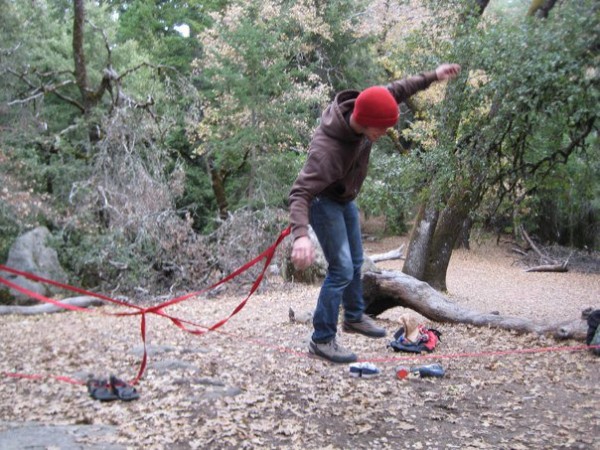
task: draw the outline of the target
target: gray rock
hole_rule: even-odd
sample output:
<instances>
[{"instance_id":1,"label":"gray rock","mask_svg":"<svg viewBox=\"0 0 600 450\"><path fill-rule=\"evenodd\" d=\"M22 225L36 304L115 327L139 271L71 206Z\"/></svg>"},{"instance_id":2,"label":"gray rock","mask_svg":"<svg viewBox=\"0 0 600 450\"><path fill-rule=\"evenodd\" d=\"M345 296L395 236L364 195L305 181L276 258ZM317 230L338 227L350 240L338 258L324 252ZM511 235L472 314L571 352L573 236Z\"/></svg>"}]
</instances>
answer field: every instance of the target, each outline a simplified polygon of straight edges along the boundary
<instances>
[{"instance_id":1,"label":"gray rock","mask_svg":"<svg viewBox=\"0 0 600 450\"><path fill-rule=\"evenodd\" d=\"M218 387L212 390L206 391L201 397L202 400L215 400L227 397L233 397L238 395L242 393L241 389L237 387L233 386Z\"/></svg>"},{"instance_id":2,"label":"gray rock","mask_svg":"<svg viewBox=\"0 0 600 450\"><path fill-rule=\"evenodd\" d=\"M197 366L188 362L176 359L170 359L166 360L163 360L151 363L149 367L155 370L160 373L171 371L182 370L198 370Z\"/></svg>"},{"instance_id":3,"label":"gray rock","mask_svg":"<svg viewBox=\"0 0 600 450\"><path fill-rule=\"evenodd\" d=\"M45 227L38 227L18 237L10 249L6 266L58 282L66 283L68 278L58 260L57 251L47 246L46 241L50 234L49 230ZM61 289L44 283L33 281L23 277L7 274L5 278L13 283L38 294L51 297L61 292ZM14 299L16 304L23 305L37 303L31 297L14 289L10 289L10 294Z\"/></svg>"},{"instance_id":4,"label":"gray rock","mask_svg":"<svg viewBox=\"0 0 600 450\"><path fill-rule=\"evenodd\" d=\"M282 246L283 260L282 258L280 274L285 281L291 281L300 283L311 284L320 283L326 275L328 265L323 253L322 249L312 228L309 225L308 229L309 237L313 244L315 251L315 260L311 266L303 270L299 270L295 268L291 260L291 256L293 244L293 239L286 239Z\"/></svg>"},{"instance_id":5,"label":"gray rock","mask_svg":"<svg viewBox=\"0 0 600 450\"><path fill-rule=\"evenodd\" d=\"M148 344L146 347L146 352L148 357L154 356L170 352L176 351L176 347L167 345L152 345ZM137 357L142 357L144 353L144 345L136 346L132 349L132 354Z\"/></svg>"},{"instance_id":6,"label":"gray rock","mask_svg":"<svg viewBox=\"0 0 600 450\"><path fill-rule=\"evenodd\" d=\"M315 250L315 261L311 266L303 270L296 269L291 261L291 255L293 244L293 239L286 239L282 246L282 252L283 256L279 273L285 281L309 284L317 284L321 283L327 274L328 264L326 260L321 246L310 224L308 228L308 233ZM368 272L380 272L373 260L364 254L364 261L361 270L361 274Z\"/></svg>"},{"instance_id":7,"label":"gray rock","mask_svg":"<svg viewBox=\"0 0 600 450\"><path fill-rule=\"evenodd\" d=\"M63 450L121 450L127 448L111 443L111 437L116 436L117 432L115 427L104 425L51 425L33 422L18 423L12 422L0 422L0 448L4 450L38 449L59 448ZM92 439L94 444L87 443Z\"/></svg>"}]
</instances>

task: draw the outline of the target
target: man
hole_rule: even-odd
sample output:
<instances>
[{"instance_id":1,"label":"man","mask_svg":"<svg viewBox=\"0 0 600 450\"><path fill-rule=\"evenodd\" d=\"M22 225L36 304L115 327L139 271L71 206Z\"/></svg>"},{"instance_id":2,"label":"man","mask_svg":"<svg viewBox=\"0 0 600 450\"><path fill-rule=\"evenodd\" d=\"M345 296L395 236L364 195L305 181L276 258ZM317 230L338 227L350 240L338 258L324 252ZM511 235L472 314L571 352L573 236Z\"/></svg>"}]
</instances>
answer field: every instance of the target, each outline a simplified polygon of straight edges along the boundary
<instances>
[{"instance_id":1,"label":"man","mask_svg":"<svg viewBox=\"0 0 600 450\"><path fill-rule=\"evenodd\" d=\"M335 363L349 363L358 360L355 354L339 345L336 339L338 317L340 305L344 307L343 331L375 338L383 338L387 332L364 313L361 273L363 254L359 217L355 201L366 176L372 144L385 134L389 128L396 124L399 116L399 104L417 92L428 88L433 82L454 78L460 73L460 66L456 64L442 64L436 70L390 83L387 87L379 86L370 87L361 92L351 90L341 91L323 113L310 145L307 161L294 183L289 196L290 219L294 241L291 255L293 264L301 271L314 261L314 248L308 236L308 224L310 223L318 239L328 263L328 271L320 292L313 318L314 330L308 352Z\"/></svg>"}]
</instances>

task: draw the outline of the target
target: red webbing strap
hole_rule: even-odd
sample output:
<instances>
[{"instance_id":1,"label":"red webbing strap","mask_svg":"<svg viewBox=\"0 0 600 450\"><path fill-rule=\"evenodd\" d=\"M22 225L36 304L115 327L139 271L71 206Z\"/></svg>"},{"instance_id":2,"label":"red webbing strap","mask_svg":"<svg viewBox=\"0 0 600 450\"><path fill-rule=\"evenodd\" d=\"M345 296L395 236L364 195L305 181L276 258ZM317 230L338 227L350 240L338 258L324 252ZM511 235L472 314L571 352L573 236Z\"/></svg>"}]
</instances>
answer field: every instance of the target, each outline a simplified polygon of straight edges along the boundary
<instances>
[{"instance_id":1,"label":"red webbing strap","mask_svg":"<svg viewBox=\"0 0 600 450\"><path fill-rule=\"evenodd\" d=\"M135 379L131 384L135 385L141 378L144 372L147 363L146 340L146 331L145 318L147 312L152 312L168 318L177 326L183 330L196 335L205 333L208 331L213 331L219 328L229 321L232 317L241 311L248 301L251 295L257 290L272 259L276 249L281 242L290 232L290 227L289 227L281 233L276 242L258 257L216 284L215 287L233 278L246 270L255 264L261 259L266 256L262 271L254 282L247 296L232 312L229 316L208 327L208 330L192 330L184 325L180 319L165 314L162 310L163 307L171 305L184 300L186 296L181 297L147 309L142 311L141 332L144 349L143 359L137 375Z\"/></svg>"},{"instance_id":2,"label":"red webbing strap","mask_svg":"<svg viewBox=\"0 0 600 450\"><path fill-rule=\"evenodd\" d=\"M69 291L75 292L108 301L123 306L133 307L139 309L143 309L139 307L110 297L100 294L52 280L26 272L20 271L16 269L0 264L0 271L4 271L32 280L37 281L59 287Z\"/></svg>"},{"instance_id":3,"label":"red webbing strap","mask_svg":"<svg viewBox=\"0 0 600 450\"><path fill-rule=\"evenodd\" d=\"M136 384L144 373L147 363L146 338L146 313L151 313L170 319L178 328L195 335L200 335L218 329L243 309L249 298L257 289L260 284L277 248L284 238L290 234L292 227L287 227L279 236L276 242L258 256L235 271L206 289L184 295L155 306L145 308L89 291L51 280L2 265L0 265L0 271L4 271L33 280L53 285L68 290L100 299L123 306L137 309L133 312L119 313L113 313L99 312L104 315L119 316L141 315L141 333L144 349L141 365L137 375L132 384ZM199 295L231 280L258 263L265 258L265 263L261 272L254 282L248 295L233 311L229 316L208 327L169 315L162 310L169 306ZM66 304L26 289L0 277L0 283L14 289L40 301L53 304L64 309L89 313L95 312L82 307ZM64 381L68 381L67 377L53 377ZM44 378L41 376L29 376L33 379ZM17 374L12 374L3 373L8 376L20 376ZM193 326L194 328L189 327L184 324Z\"/></svg>"},{"instance_id":4,"label":"red webbing strap","mask_svg":"<svg viewBox=\"0 0 600 450\"><path fill-rule=\"evenodd\" d=\"M32 374L1 372L0 373L4 376L12 378L21 378L34 380L38 380L46 378L52 378L61 381L73 384L81 385L86 383L79 380L64 376L48 376Z\"/></svg>"},{"instance_id":5,"label":"red webbing strap","mask_svg":"<svg viewBox=\"0 0 600 450\"><path fill-rule=\"evenodd\" d=\"M137 374L135 378L131 383L133 385L137 384L141 378L144 372L147 365L147 357L146 334L146 317L145 313L141 313L141 336L143 344L143 349L144 349L141 363Z\"/></svg>"},{"instance_id":6,"label":"red webbing strap","mask_svg":"<svg viewBox=\"0 0 600 450\"><path fill-rule=\"evenodd\" d=\"M27 295L35 299L43 302L50 303L58 307L74 311L83 311L88 312L85 307L81 307L74 305L66 304L56 300L48 298L40 294L27 289L13 283L1 277L0 278L0 283Z\"/></svg>"},{"instance_id":7,"label":"red webbing strap","mask_svg":"<svg viewBox=\"0 0 600 450\"><path fill-rule=\"evenodd\" d=\"M262 272L259 277L261 280L272 258L277 247L279 246L283 239L289 235L291 231L291 227L288 227L281 232L276 242L256 257L213 285L201 291L191 293L168 301L161 304L146 309L147 312L155 312L156 310L163 309L174 304L179 303L192 297L213 289L235 278L259 262L266 257L267 259Z\"/></svg>"}]
</instances>

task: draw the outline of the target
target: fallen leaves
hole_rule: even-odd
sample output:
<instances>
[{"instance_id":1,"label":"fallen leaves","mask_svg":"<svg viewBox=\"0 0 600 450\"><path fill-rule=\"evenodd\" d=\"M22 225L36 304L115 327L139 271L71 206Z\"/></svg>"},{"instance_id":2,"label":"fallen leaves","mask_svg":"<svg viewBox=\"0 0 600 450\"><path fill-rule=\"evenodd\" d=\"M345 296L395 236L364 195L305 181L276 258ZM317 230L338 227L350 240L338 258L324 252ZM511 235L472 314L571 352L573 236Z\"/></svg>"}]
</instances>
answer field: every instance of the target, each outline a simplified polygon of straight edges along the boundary
<instances>
[{"instance_id":1,"label":"fallen leaves","mask_svg":"<svg viewBox=\"0 0 600 450\"><path fill-rule=\"evenodd\" d=\"M183 332L164 319L149 316L147 338L148 368L138 387L142 397L136 402L103 404L91 399L83 386L67 384L49 378L38 381L5 378L0 384L0 422L31 421L72 424L113 424L119 433L103 440L134 448L188 448L391 449L400 448L419 449L554 448L558 447L593 448L600 412L592 395L599 383L598 359L586 352L572 352L452 358L439 360L446 370L446 378L397 380L393 370L402 355L386 351L387 339L377 340L341 333L340 340L364 358L388 359L376 365L383 371L379 377L367 380L351 378L346 365L335 365L305 356L305 344L310 333L310 323L290 322L289 309L304 311L314 307L318 286L272 285L271 293L252 296L247 307L218 332L197 337ZM121 318L71 313L34 317L0 316L0 371L77 376L115 374L128 380L136 375L142 354L139 318ZM497 330L459 325L435 324L444 334L436 353L446 355L529 348L539 345L561 345ZM228 315L241 299L225 297L206 301L200 299L171 307L170 314L209 324ZM502 309L517 311L528 286L509 286L520 289L520 298L503 294ZM404 311L391 310L379 320L391 335L399 325L394 319ZM478 291L472 302L482 301L487 292ZM545 315L557 314L553 303ZM418 357L402 364L418 363ZM600 278L593 276L589 281L597 283Z\"/></svg>"}]
</instances>

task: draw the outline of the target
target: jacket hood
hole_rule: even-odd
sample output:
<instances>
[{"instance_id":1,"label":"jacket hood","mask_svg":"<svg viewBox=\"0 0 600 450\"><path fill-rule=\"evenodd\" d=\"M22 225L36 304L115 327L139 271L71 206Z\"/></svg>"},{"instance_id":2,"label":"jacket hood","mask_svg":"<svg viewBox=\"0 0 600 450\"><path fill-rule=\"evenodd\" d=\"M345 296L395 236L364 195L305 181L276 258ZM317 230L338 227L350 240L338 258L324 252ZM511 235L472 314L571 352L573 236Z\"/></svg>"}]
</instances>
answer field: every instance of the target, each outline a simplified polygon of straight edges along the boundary
<instances>
[{"instance_id":1,"label":"jacket hood","mask_svg":"<svg viewBox=\"0 0 600 450\"><path fill-rule=\"evenodd\" d=\"M346 142L354 142L360 140L363 136L358 134L350 127L349 120L350 115L354 108L355 103L360 91L352 90L346 90L337 94L334 100L324 111L321 117L321 121L320 126L323 132L332 138Z\"/></svg>"}]
</instances>

